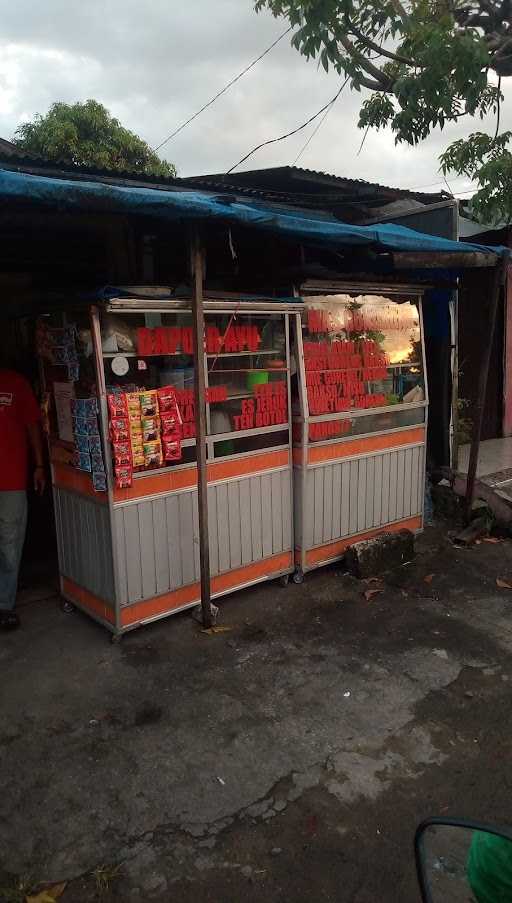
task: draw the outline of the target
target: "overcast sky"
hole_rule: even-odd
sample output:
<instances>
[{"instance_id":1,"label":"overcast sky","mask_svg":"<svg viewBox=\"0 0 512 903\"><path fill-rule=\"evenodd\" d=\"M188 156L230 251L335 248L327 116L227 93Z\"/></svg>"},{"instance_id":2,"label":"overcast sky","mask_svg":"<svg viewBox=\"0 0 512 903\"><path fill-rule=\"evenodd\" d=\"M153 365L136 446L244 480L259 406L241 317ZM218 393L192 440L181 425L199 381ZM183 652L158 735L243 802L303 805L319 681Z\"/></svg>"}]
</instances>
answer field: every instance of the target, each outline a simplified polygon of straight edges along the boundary
<instances>
[{"instance_id":1,"label":"overcast sky","mask_svg":"<svg viewBox=\"0 0 512 903\"><path fill-rule=\"evenodd\" d=\"M155 146L222 87L285 30L288 22L274 19L269 13L254 14L252 0L88 0L47 0L42 4L29 0L0 0L0 137L11 138L18 124L46 111L54 101L99 100L128 127ZM226 171L256 144L297 127L333 97L341 82L338 76L322 71L291 48L288 35L225 95L160 151L176 165L181 176ZM446 188L438 171L438 155L451 138L462 136L461 126L436 134L417 148L396 146L390 133L370 133L359 155L362 133L357 128L357 114L362 97L347 88L299 160L300 166L401 187L419 187L434 191ZM314 127L314 123L298 135L256 153L243 169L292 164ZM512 125L511 105L508 98L501 116L503 128ZM468 186L464 179L449 180L455 193ZM466 131L481 128L479 122L465 127Z\"/></svg>"}]
</instances>

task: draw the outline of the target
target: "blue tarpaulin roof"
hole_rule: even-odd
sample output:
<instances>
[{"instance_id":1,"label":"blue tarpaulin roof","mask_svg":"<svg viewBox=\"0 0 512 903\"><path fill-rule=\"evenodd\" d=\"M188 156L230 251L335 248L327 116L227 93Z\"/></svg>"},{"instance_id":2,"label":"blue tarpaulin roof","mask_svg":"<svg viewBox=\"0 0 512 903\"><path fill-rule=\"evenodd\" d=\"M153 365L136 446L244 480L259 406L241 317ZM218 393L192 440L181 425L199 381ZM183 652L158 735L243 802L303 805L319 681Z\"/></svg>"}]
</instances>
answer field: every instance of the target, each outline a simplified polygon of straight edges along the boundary
<instances>
[{"instance_id":1,"label":"blue tarpaulin roof","mask_svg":"<svg viewBox=\"0 0 512 903\"><path fill-rule=\"evenodd\" d=\"M222 222L231 225L240 225L278 234L286 238L328 246L340 250L343 246L366 247L389 252L425 252L467 255L475 251L502 256L510 252L505 248L458 242L424 234L405 227L388 223L365 226L346 224L307 210L297 210L255 200L200 191L172 190L139 186L128 186L90 180L53 177L3 169L0 173L0 201L5 205L8 201L33 204L39 207L67 212L97 212L155 217L164 220Z\"/></svg>"}]
</instances>

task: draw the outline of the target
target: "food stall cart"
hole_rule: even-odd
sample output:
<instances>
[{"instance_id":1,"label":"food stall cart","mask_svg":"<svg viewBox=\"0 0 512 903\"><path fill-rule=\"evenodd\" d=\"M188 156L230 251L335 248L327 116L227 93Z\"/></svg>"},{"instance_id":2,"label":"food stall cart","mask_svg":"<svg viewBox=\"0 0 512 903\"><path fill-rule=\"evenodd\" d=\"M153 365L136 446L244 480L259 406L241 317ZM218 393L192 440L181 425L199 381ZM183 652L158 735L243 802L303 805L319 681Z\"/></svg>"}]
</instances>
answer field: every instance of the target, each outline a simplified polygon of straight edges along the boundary
<instances>
[{"instance_id":1,"label":"food stall cart","mask_svg":"<svg viewBox=\"0 0 512 903\"><path fill-rule=\"evenodd\" d=\"M294 488L296 581L300 583L303 573L342 556L348 545L386 530L410 529L417 532L422 526L426 457L425 452L428 402L420 290L357 285L322 287L320 283L314 288L303 288L304 312L297 320L294 351L298 364L298 398L294 405Z\"/></svg>"},{"instance_id":2,"label":"food stall cart","mask_svg":"<svg viewBox=\"0 0 512 903\"><path fill-rule=\"evenodd\" d=\"M55 506L62 595L119 635L142 624L198 604L200 596L194 394L194 358L190 300L112 299L106 306L64 318L54 315L40 319L38 335ZM204 297L205 327L204 373L206 388L208 516L212 598L263 580L286 576L293 571L292 469L290 403L290 320L301 308L301 303L211 299Z\"/></svg>"}]
</instances>

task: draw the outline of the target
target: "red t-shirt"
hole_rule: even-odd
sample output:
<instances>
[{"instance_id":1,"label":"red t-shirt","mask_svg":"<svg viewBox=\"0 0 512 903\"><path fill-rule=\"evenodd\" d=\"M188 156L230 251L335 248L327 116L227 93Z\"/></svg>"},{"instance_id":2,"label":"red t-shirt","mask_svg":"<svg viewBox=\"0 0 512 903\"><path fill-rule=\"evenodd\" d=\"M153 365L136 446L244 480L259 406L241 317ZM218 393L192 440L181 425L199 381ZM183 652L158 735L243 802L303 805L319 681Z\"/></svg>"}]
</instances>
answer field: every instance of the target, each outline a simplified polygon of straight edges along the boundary
<instances>
[{"instance_id":1,"label":"red t-shirt","mask_svg":"<svg viewBox=\"0 0 512 903\"><path fill-rule=\"evenodd\" d=\"M0 491L22 490L27 488L28 466L28 441L27 426L36 423L40 418L39 407L29 384L25 378L13 371L0 369Z\"/></svg>"}]
</instances>

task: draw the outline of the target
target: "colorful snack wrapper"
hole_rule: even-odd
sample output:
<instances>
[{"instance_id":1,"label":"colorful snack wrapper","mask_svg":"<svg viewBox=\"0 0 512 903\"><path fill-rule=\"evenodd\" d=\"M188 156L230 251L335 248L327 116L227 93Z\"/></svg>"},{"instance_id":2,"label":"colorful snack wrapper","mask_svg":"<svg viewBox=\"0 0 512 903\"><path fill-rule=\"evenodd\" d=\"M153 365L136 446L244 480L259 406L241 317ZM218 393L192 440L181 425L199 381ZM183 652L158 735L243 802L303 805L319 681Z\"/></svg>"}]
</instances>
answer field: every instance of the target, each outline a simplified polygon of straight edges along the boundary
<instances>
[{"instance_id":1,"label":"colorful snack wrapper","mask_svg":"<svg viewBox=\"0 0 512 903\"><path fill-rule=\"evenodd\" d=\"M88 436L87 427L87 422L85 418L79 417L73 417L73 431L76 436L81 435Z\"/></svg>"},{"instance_id":2,"label":"colorful snack wrapper","mask_svg":"<svg viewBox=\"0 0 512 903\"><path fill-rule=\"evenodd\" d=\"M91 453L92 470L98 472L104 472L105 470L102 453Z\"/></svg>"},{"instance_id":3,"label":"colorful snack wrapper","mask_svg":"<svg viewBox=\"0 0 512 903\"><path fill-rule=\"evenodd\" d=\"M158 411L158 399L156 390L145 391L140 393L140 403L142 415L149 417L153 417L157 415Z\"/></svg>"},{"instance_id":4,"label":"colorful snack wrapper","mask_svg":"<svg viewBox=\"0 0 512 903\"><path fill-rule=\"evenodd\" d=\"M181 434L181 418L177 410L165 412L161 415L161 428L163 436L167 436L170 438L178 438Z\"/></svg>"},{"instance_id":5,"label":"colorful snack wrapper","mask_svg":"<svg viewBox=\"0 0 512 903\"><path fill-rule=\"evenodd\" d=\"M93 418L90 418L85 421L86 425L87 435L91 436L95 435L99 435L99 429L97 420L97 416Z\"/></svg>"},{"instance_id":6,"label":"colorful snack wrapper","mask_svg":"<svg viewBox=\"0 0 512 903\"><path fill-rule=\"evenodd\" d=\"M160 425L159 418L155 417L143 417L141 422L142 424L143 442L152 441L158 439L160 435Z\"/></svg>"},{"instance_id":7,"label":"colorful snack wrapper","mask_svg":"<svg viewBox=\"0 0 512 903\"><path fill-rule=\"evenodd\" d=\"M106 474L103 472L99 472L93 471L92 476L93 487L95 491L106 491L107 489Z\"/></svg>"},{"instance_id":8,"label":"colorful snack wrapper","mask_svg":"<svg viewBox=\"0 0 512 903\"><path fill-rule=\"evenodd\" d=\"M126 466L131 464L132 460L132 454L130 442L113 442L114 461L117 466Z\"/></svg>"},{"instance_id":9,"label":"colorful snack wrapper","mask_svg":"<svg viewBox=\"0 0 512 903\"><path fill-rule=\"evenodd\" d=\"M177 403L177 398L175 389L171 386L166 386L157 390L158 401L160 413L169 411L174 409Z\"/></svg>"},{"instance_id":10,"label":"colorful snack wrapper","mask_svg":"<svg viewBox=\"0 0 512 903\"><path fill-rule=\"evenodd\" d=\"M78 468L81 470L90 472L92 470L92 466L91 457L89 453L80 453L79 451L78 458Z\"/></svg>"},{"instance_id":11,"label":"colorful snack wrapper","mask_svg":"<svg viewBox=\"0 0 512 903\"><path fill-rule=\"evenodd\" d=\"M180 439L168 439L164 438L162 442L165 462L181 460L182 454Z\"/></svg>"},{"instance_id":12,"label":"colorful snack wrapper","mask_svg":"<svg viewBox=\"0 0 512 903\"><path fill-rule=\"evenodd\" d=\"M98 436L89 436L88 438L89 452L96 454L102 454L102 449L101 438Z\"/></svg>"},{"instance_id":13,"label":"colorful snack wrapper","mask_svg":"<svg viewBox=\"0 0 512 903\"><path fill-rule=\"evenodd\" d=\"M144 449L145 466L161 466L163 462L162 446L160 440L145 442L143 447Z\"/></svg>"},{"instance_id":14,"label":"colorful snack wrapper","mask_svg":"<svg viewBox=\"0 0 512 903\"><path fill-rule=\"evenodd\" d=\"M89 442L89 438L85 435L77 434L75 437L75 441L76 447L79 453L87 453L90 451Z\"/></svg>"},{"instance_id":15,"label":"colorful snack wrapper","mask_svg":"<svg viewBox=\"0 0 512 903\"><path fill-rule=\"evenodd\" d=\"M125 395L127 406L129 413L139 413L140 417L141 406L140 401L140 393L136 392L132 392Z\"/></svg>"},{"instance_id":16,"label":"colorful snack wrapper","mask_svg":"<svg viewBox=\"0 0 512 903\"><path fill-rule=\"evenodd\" d=\"M132 468L129 466L115 466L115 477L116 487L120 489L125 488L129 488L132 484Z\"/></svg>"},{"instance_id":17,"label":"colorful snack wrapper","mask_svg":"<svg viewBox=\"0 0 512 903\"><path fill-rule=\"evenodd\" d=\"M114 393L108 395L108 402L109 412L112 419L126 417L128 408L125 393Z\"/></svg>"}]
</instances>

